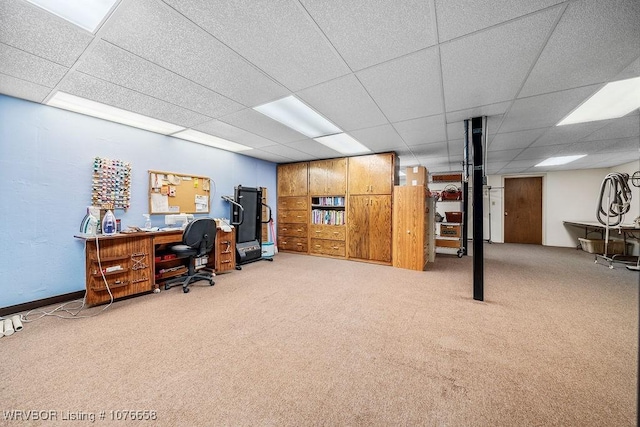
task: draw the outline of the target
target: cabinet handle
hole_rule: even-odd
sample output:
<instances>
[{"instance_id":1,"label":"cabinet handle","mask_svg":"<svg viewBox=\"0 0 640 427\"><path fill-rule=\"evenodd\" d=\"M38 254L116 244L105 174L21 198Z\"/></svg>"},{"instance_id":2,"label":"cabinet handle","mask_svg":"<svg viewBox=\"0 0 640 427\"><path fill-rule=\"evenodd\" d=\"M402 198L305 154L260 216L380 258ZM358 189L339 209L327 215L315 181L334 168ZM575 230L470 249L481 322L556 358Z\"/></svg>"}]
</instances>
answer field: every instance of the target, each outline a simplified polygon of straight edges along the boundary
<instances>
[{"instance_id":1,"label":"cabinet handle","mask_svg":"<svg viewBox=\"0 0 640 427\"><path fill-rule=\"evenodd\" d=\"M301 232L304 230L300 228L295 231Z\"/></svg>"},{"instance_id":2,"label":"cabinet handle","mask_svg":"<svg viewBox=\"0 0 640 427\"><path fill-rule=\"evenodd\" d=\"M228 260L222 260L221 263L222 264L230 263L232 261Z\"/></svg>"},{"instance_id":3,"label":"cabinet handle","mask_svg":"<svg viewBox=\"0 0 640 427\"><path fill-rule=\"evenodd\" d=\"M299 246L302 246L302 243L298 243L295 245Z\"/></svg>"},{"instance_id":4,"label":"cabinet handle","mask_svg":"<svg viewBox=\"0 0 640 427\"><path fill-rule=\"evenodd\" d=\"M332 249L337 250L340 248L335 246L333 247L332 248Z\"/></svg>"},{"instance_id":5,"label":"cabinet handle","mask_svg":"<svg viewBox=\"0 0 640 427\"><path fill-rule=\"evenodd\" d=\"M322 246L317 244L313 246L315 246L315 247L319 248Z\"/></svg>"},{"instance_id":6,"label":"cabinet handle","mask_svg":"<svg viewBox=\"0 0 640 427\"><path fill-rule=\"evenodd\" d=\"M321 233L321 231L320 230L316 230L315 233Z\"/></svg>"}]
</instances>

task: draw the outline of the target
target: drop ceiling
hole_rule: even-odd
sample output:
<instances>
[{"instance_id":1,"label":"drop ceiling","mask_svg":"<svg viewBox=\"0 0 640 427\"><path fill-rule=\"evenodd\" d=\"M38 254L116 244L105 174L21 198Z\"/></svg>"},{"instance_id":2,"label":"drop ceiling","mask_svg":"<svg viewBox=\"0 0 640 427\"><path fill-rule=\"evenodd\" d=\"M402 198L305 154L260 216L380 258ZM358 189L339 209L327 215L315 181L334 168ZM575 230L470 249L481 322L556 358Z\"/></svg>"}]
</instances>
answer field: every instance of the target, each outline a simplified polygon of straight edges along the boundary
<instances>
[{"instance_id":1,"label":"drop ceiling","mask_svg":"<svg viewBox=\"0 0 640 427\"><path fill-rule=\"evenodd\" d=\"M530 173L538 162L555 155L588 154L583 159L552 170L611 167L638 159L640 147L640 114L637 110L619 119L556 127L561 119L610 81L640 76L640 3L636 0L521 0L502 2L487 0L248 0L231 2L216 0L121 0L95 33L88 32L23 0L0 1L0 93L44 104L59 90L253 147L242 154L278 163L329 158L342 155L256 112L252 107L293 94L375 152L396 151L402 166L424 165L432 171L460 170L464 138L463 121L473 117L488 116L487 172L491 174Z\"/></svg>"}]
</instances>

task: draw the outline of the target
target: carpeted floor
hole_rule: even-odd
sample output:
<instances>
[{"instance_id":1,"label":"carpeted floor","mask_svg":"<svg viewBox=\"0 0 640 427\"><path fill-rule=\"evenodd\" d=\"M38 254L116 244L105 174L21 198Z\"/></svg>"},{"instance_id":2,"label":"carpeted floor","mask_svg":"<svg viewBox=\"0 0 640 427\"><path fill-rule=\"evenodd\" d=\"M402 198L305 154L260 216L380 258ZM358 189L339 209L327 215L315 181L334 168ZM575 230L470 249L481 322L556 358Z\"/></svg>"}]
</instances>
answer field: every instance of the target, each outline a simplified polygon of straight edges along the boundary
<instances>
[{"instance_id":1,"label":"carpeted floor","mask_svg":"<svg viewBox=\"0 0 640 427\"><path fill-rule=\"evenodd\" d=\"M93 318L69 320L48 317L26 324L23 331L1 339L0 425L21 425L5 418L10 411L55 411L57 425L91 424L90 415L96 416L95 424L184 426L299 426L304 425L349 426L631 426L636 424L638 335L638 274L618 265L613 270L593 262L593 256L574 249L506 244L485 244L485 303L472 300L472 257L439 256L426 273L351 261L281 253L272 261L243 265L243 270L217 276L215 287L197 284L185 295L179 288L120 301ZM135 415L156 420L132 421L130 411L143 411ZM82 312L87 315L101 312L100 306ZM54 425L50 420L33 424Z\"/></svg>"}]
</instances>

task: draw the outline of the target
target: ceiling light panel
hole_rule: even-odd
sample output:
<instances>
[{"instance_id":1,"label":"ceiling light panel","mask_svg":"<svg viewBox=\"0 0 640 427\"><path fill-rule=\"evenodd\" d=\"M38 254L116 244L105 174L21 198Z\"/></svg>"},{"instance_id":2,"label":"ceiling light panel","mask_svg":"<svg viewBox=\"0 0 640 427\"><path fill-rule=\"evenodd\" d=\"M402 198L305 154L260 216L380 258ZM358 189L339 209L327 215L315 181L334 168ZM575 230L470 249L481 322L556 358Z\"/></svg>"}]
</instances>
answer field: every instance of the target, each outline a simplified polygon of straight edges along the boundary
<instances>
[{"instance_id":1,"label":"ceiling light panel","mask_svg":"<svg viewBox=\"0 0 640 427\"><path fill-rule=\"evenodd\" d=\"M232 99L244 105L257 105L286 95L290 92L215 38L163 2L157 1L129 1L122 4L119 10L118 19L110 24L103 35L104 39L124 49Z\"/></svg>"},{"instance_id":2,"label":"ceiling light panel","mask_svg":"<svg viewBox=\"0 0 640 427\"><path fill-rule=\"evenodd\" d=\"M370 153L372 151L347 134L343 133L331 135L318 138L314 138L314 140L346 156Z\"/></svg>"},{"instance_id":3,"label":"ceiling light panel","mask_svg":"<svg viewBox=\"0 0 640 427\"><path fill-rule=\"evenodd\" d=\"M560 156L556 157L552 157L545 160L535 165L535 167L555 166L569 163L584 157L587 156L584 154L582 155Z\"/></svg>"},{"instance_id":4,"label":"ceiling light panel","mask_svg":"<svg viewBox=\"0 0 640 427\"><path fill-rule=\"evenodd\" d=\"M45 104L55 107L130 126L166 135L172 133L185 129L176 125L124 110L108 105L62 92L58 92Z\"/></svg>"},{"instance_id":5,"label":"ceiling light panel","mask_svg":"<svg viewBox=\"0 0 640 427\"><path fill-rule=\"evenodd\" d=\"M117 0L68 0L64 1L56 0L26 0L29 2L80 27L94 33L97 28L116 4Z\"/></svg>"},{"instance_id":6,"label":"ceiling light panel","mask_svg":"<svg viewBox=\"0 0 640 427\"><path fill-rule=\"evenodd\" d=\"M639 108L640 108L640 77L628 79L609 83L597 92L557 124L558 126L602 120L618 118L622 117Z\"/></svg>"},{"instance_id":7,"label":"ceiling light panel","mask_svg":"<svg viewBox=\"0 0 640 427\"><path fill-rule=\"evenodd\" d=\"M254 107L255 110L283 124L288 127L297 131L311 138L335 134L343 131L339 128L295 97L289 96L284 98L265 104Z\"/></svg>"},{"instance_id":8,"label":"ceiling light panel","mask_svg":"<svg viewBox=\"0 0 640 427\"><path fill-rule=\"evenodd\" d=\"M444 93L447 111L452 111L509 100L516 95L546 40L550 30L560 11L559 7L464 37L441 45L442 66Z\"/></svg>"},{"instance_id":9,"label":"ceiling light panel","mask_svg":"<svg viewBox=\"0 0 640 427\"><path fill-rule=\"evenodd\" d=\"M28 3L20 1L2 1L0 9L0 22L2 23L0 33L0 42L7 44L24 51L65 66L70 67L74 64L93 39L93 35L82 29L47 12L40 8Z\"/></svg>"},{"instance_id":10,"label":"ceiling light panel","mask_svg":"<svg viewBox=\"0 0 640 427\"><path fill-rule=\"evenodd\" d=\"M221 149L228 151L239 152L250 150L253 148L211 135L190 129L170 135L173 137Z\"/></svg>"},{"instance_id":11,"label":"ceiling light panel","mask_svg":"<svg viewBox=\"0 0 640 427\"><path fill-rule=\"evenodd\" d=\"M337 53L305 10L297 2L283 1L268 2L258 1L231 2L209 1L189 2L174 0L164 0L169 4L261 69L293 92L347 74L351 71Z\"/></svg>"}]
</instances>

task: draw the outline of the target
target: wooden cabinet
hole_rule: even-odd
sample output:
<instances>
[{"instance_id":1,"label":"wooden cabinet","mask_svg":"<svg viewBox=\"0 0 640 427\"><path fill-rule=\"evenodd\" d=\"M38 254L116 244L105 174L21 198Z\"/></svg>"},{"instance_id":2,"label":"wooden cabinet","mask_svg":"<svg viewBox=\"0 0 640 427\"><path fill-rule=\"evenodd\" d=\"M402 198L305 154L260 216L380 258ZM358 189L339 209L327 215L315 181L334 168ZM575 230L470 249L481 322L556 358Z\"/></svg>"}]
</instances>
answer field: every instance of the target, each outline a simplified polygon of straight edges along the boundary
<instances>
[{"instance_id":1,"label":"wooden cabinet","mask_svg":"<svg viewBox=\"0 0 640 427\"><path fill-rule=\"evenodd\" d=\"M98 246L95 238L86 239L86 304L92 306L110 301L109 290L115 299L151 291L154 280L152 271L153 259L153 245L151 236L143 236L135 238L128 238L119 235L111 237L99 237Z\"/></svg>"},{"instance_id":2,"label":"wooden cabinet","mask_svg":"<svg viewBox=\"0 0 640 427\"><path fill-rule=\"evenodd\" d=\"M278 165L277 170L277 197L292 196L307 196L308 192L308 163L304 162L305 163L295 163Z\"/></svg>"},{"instance_id":3,"label":"wooden cabinet","mask_svg":"<svg viewBox=\"0 0 640 427\"><path fill-rule=\"evenodd\" d=\"M235 270L236 264L235 235L235 230L227 231L218 228L216 236L215 259L215 273L221 273Z\"/></svg>"},{"instance_id":4,"label":"wooden cabinet","mask_svg":"<svg viewBox=\"0 0 640 427\"><path fill-rule=\"evenodd\" d=\"M425 186L395 186L393 197L393 243L392 247L393 253L393 266L403 268L421 271L425 269L428 262L433 262L435 254L433 230L434 232L434 203L429 191Z\"/></svg>"},{"instance_id":5,"label":"wooden cabinet","mask_svg":"<svg viewBox=\"0 0 640 427\"><path fill-rule=\"evenodd\" d=\"M348 190L350 195L361 194L392 194L393 187L395 182L395 153L380 154L351 157L348 160Z\"/></svg>"},{"instance_id":6,"label":"wooden cabinet","mask_svg":"<svg viewBox=\"0 0 640 427\"><path fill-rule=\"evenodd\" d=\"M357 195L349 197L348 212L348 258L375 261L385 263L391 263L391 236L392 208L390 195L380 195L368 196Z\"/></svg>"},{"instance_id":7,"label":"wooden cabinet","mask_svg":"<svg viewBox=\"0 0 640 427\"><path fill-rule=\"evenodd\" d=\"M305 196L285 197L278 197L278 250L308 253L308 245L307 240L309 235L308 232L309 203L306 194Z\"/></svg>"},{"instance_id":8,"label":"wooden cabinet","mask_svg":"<svg viewBox=\"0 0 640 427\"><path fill-rule=\"evenodd\" d=\"M309 192L310 196L340 195L344 196L346 194L347 176L347 158L336 159L322 160L309 162Z\"/></svg>"}]
</instances>

